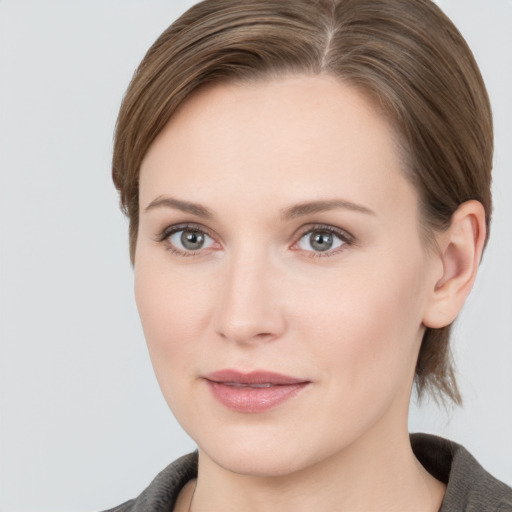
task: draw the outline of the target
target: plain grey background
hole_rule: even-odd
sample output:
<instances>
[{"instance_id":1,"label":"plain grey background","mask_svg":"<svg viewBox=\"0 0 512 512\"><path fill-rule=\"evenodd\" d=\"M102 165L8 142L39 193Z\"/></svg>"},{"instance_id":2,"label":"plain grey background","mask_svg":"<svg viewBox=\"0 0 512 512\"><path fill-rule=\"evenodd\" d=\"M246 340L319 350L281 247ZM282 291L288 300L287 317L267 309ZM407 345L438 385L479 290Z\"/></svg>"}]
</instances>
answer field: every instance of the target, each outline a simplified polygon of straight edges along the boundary
<instances>
[{"instance_id":1,"label":"plain grey background","mask_svg":"<svg viewBox=\"0 0 512 512\"><path fill-rule=\"evenodd\" d=\"M127 224L117 207L117 197L110 180L111 141L117 110L134 69L155 38L192 2L163 0L61 0L0 0L0 509L4 512L45 511L93 511L113 506L138 494L163 467L176 457L195 448L168 411L154 378L134 303L127 245ZM510 147L512 140L512 0L440 0L440 4L471 44L488 86L495 115L496 147L494 178L495 212L492 235L474 291L455 329L454 348L465 405L463 409L445 412L428 403L411 411L410 430L434 432L462 442L494 475L512 485L512 255L512 153Z\"/></svg>"}]
</instances>

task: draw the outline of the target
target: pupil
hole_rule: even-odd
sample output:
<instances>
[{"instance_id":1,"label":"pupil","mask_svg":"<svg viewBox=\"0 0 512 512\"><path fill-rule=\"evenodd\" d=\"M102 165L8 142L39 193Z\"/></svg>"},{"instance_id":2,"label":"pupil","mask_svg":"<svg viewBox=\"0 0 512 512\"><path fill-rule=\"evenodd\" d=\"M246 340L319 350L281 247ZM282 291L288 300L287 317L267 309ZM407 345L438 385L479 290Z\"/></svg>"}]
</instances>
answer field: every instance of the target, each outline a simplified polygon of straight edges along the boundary
<instances>
[{"instance_id":1,"label":"pupil","mask_svg":"<svg viewBox=\"0 0 512 512\"><path fill-rule=\"evenodd\" d=\"M196 250L201 248L204 243L204 235L199 232L188 231L184 231L181 236L181 242L183 246L187 249L192 250Z\"/></svg>"},{"instance_id":2,"label":"pupil","mask_svg":"<svg viewBox=\"0 0 512 512\"><path fill-rule=\"evenodd\" d=\"M318 232L311 235L311 245L315 250L320 251L324 251L328 250L332 247L333 243L333 238L330 233L322 232Z\"/></svg>"}]
</instances>

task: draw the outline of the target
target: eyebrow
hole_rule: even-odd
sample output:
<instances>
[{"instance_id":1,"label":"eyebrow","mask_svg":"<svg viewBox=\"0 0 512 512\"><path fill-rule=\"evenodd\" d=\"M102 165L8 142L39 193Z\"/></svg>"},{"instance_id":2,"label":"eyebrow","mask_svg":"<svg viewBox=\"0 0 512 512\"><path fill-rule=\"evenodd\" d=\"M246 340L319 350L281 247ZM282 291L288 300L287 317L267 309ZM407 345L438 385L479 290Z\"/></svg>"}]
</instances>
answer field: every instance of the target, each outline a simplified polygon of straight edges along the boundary
<instances>
[{"instance_id":1,"label":"eyebrow","mask_svg":"<svg viewBox=\"0 0 512 512\"><path fill-rule=\"evenodd\" d=\"M147 212L153 209L164 207L175 209L187 213L189 213L202 218L209 219L213 217L212 212L207 208L201 205L168 197L159 196L150 203L143 211Z\"/></svg>"},{"instance_id":2,"label":"eyebrow","mask_svg":"<svg viewBox=\"0 0 512 512\"><path fill-rule=\"evenodd\" d=\"M345 200L337 199L331 200L322 200L305 202L294 205L281 211L281 220L289 220L299 217L331 210L336 209L344 209L375 216L375 212L364 206ZM160 196L155 199L143 210L147 212L153 209L165 207L174 209L203 218L208 219L214 218L212 212L206 207L196 203L180 200L165 196Z\"/></svg>"},{"instance_id":3,"label":"eyebrow","mask_svg":"<svg viewBox=\"0 0 512 512\"><path fill-rule=\"evenodd\" d=\"M306 215L318 213L335 209L344 209L375 216L376 214L374 211L364 206L346 200L338 199L331 200L321 200L301 203L288 208L282 211L281 216L282 220L288 220Z\"/></svg>"}]
</instances>

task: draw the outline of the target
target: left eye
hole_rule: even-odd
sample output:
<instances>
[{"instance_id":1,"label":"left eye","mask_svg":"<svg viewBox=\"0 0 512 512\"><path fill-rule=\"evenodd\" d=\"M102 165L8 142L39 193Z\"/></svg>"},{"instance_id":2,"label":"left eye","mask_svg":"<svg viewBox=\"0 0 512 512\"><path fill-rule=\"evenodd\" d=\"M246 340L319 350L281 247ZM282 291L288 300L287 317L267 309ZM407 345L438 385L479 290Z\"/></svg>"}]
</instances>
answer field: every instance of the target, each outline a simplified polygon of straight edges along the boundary
<instances>
[{"instance_id":1,"label":"left eye","mask_svg":"<svg viewBox=\"0 0 512 512\"><path fill-rule=\"evenodd\" d=\"M193 229L182 229L175 232L168 237L168 239L174 247L183 252L191 251L195 251L211 247L214 243L213 239L205 233L199 230Z\"/></svg>"},{"instance_id":2,"label":"left eye","mask_svg":"<svg viewBox=\"0 0 512 512\"><path fill-rule=\"evenodd\" d=\"M297 245L301 250L319 252L326 252L338 248L346 243L340 235L324 229L316 229L308 232L303 235L298 242Z\"/></svg>"}]
</instances>

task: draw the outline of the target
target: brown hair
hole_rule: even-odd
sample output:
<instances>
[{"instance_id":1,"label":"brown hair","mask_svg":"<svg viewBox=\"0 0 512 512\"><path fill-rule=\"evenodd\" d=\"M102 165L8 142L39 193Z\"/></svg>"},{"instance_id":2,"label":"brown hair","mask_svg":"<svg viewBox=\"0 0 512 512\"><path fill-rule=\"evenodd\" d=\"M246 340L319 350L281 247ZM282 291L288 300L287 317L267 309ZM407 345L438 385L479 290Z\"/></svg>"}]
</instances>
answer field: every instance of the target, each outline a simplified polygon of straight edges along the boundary
<instances>
[{"instance_id":1,"label":"brown hair","mask_svg":"<svg viewBox=\"0 0 512 512\"><path fill-rule=\"evenodd\" d=\"M493 148L492 116L485 87L473 55L457 29L435 4L427 0L207 0L191 8L168 28L150 48L137 70L123 100L116 127L112 172L123 210L129 217L130 255L134 262L139 215L138 184L140 165L150 145L182 102L199 86L222 81L270 78L284 73L329 74L354 86L372 98L387 115L399 134L404 154L404 172L419 192L423 226L427 233L446 228L458 205L473 198L484 205L488 228L491 214L490 186ZM435 398L449 397L456 403L462 402L455 380L448 343L451 325L440 329L426 329L416 368L416 383L419 397L426 388L432 391Z\"/></svg>"}]
</instances>

